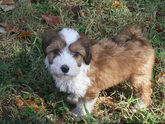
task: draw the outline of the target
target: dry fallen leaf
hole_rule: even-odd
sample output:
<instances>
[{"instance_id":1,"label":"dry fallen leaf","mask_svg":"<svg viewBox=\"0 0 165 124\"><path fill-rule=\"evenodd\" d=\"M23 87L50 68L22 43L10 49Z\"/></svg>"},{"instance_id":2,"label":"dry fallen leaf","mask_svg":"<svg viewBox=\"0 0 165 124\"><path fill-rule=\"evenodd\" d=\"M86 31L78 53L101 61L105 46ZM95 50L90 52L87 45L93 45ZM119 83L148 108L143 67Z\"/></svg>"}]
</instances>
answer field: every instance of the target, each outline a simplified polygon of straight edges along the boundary
<instances>
[{"instance_id":1,"label":"dry fallen leaf","mask_svg":"<svg viewBox=\"0 0 165 124\"><path fill-rule=\"evenodd\" d=\"M23 30L15 26L13 26L10 24L4 23L0 23L0 26L4 27L7 31L11 33L11 32L18 33L22 31L23 31Z\"/></svg>"},{"instance_id":2,"label":"dry fallen leaf","mask_svg":"<svg viewBox=\"0 0 165 124\"><path fill-rule=\"evenodd\" d=\"M27 32L19 28L20 27L12 26L11 24L7 24L7 23L0 23L0 26L1 28L0 28L1 30L0 30L1 33L6 33L8 31L10 33L14 32L14 33L20 33L17 37L21 38L20 37L29 37L29 36L34 36L33 32L32 31ZM22 32L21 34L20 32Z\"/></svg>"},{"instance_id":3,"label":"dry fallen leaf","mask_svg":"<svg viewBox=\"0 0 165 124\"><path fill-rule=\"evenodd\" d=\"M0 8L2 8L5 12L11 10L15 8L14 1L12 0L0 0Z\"/></svg>"},{"instance_id":4,"label":"dry fallen leaf","mask_svg":"<svg viewBox=\"0 0 165 124\"><path fill-rule=\"evenodd\" d=\"M155 28L155 29L157 33L161 33L161 34L165 35L165 31L163 30L157 25Z\"/></svg>"},{"instance_id":5,"label":"dry fallen leaf","mask_svg":"<svg viewBox=\"0 0 165 124\"><path fill-rule=\"evenodd\" d=\"M34 112L36 112L42 109L45 109L46 107L46 105L43 99L39 98L38 100L37 98L32 101L28 99L24 100L26 99L21 99L21 97L19 96L17 96L15 102L15 103L22 112L24 112L26 107L27 107L31 108L29 109L34 108ZM39 103L40 105L41 106L38 105Z\"/></svg>"},{"instance_id":6,"label":"dry fallen leaf","mask_svg":"<svg viewBox=\"0 0 165 124\"><path fill-rule=\"evenodd\" d=\"M78 20L79 18L78 19L79 15L82 17L84 17L85 16L84 11L85 11L85 7L83 6L78 5L78 6L73 7L68 13L68 17L72 17L73 20Z\"/></svg>"},{"instance_id":7,"label":"dry fallen leaf","mask_svg":"<svg viewBox=\"0 0 165 124\"><path fill-rule=\"evenodd\" d=\"M79 12L81 17L84 17L85 16L84 12L81 11Z\"/></svg>"},{"instance_id":8,"label":"dry fallen leaf","mask_svg":"<svg viewBox=\"0 0 165 124\"><path fill-rule=\"evenodd\" d=\"M162 75L162 73L160 72L156 75L155 76L155 81L158 81L159 77L163 76Z\"/></svg>"},{"instance_id":9,"label":"dry fallen leaf","mask_svg":"<svg viewBox=\"0 0 165 124\"><path fill-rule=\"evenodd\" d=\"M21 33L16 37L22 38L20 37L25 37L34 36L33 32L32 31L26 32L26 31Z\"/></svg>"},{"instance_id":10,"label":"dry fallen leaf","mask_svg":"<svg viewBox=\"0 0 165 124\"><path fill-rule=\"evenodd\" d=\"M26 107L28 107L28 104L27 104L20 99L20 96L17 96L15 102L15 103L22 112L24 112Z\"/></svg>"},{"instance_id":11,"label":"dry fallen leaf","mask_svg":"<svg viewBox=\"0 0 165 124\"><path fill-rule=\"evenodd\" d=\"M159 10L163 10L162 9L159 5L158 8Z\"/></svg>"},{"instance_id":12,"label":"dry fallen leaf","mask_svg":"<svg viewBox=\"0 0 165 124\"><path fill-rule=\"evenodd\" d=\"M136 12L134 8L132 7L128 7L129 11L132 12Z\"/></svg>"},{"instance_id":13,"label":"dry fallen leaf","mask_svg":"<svg viewBox=\"0 0 165 124\"><path fill-rule=\"evenodd\" d=\"M130 2L126 4L126 5L130 12L136 12L136 10L132 7L135 6L135 3L130 1Z\"/></svg>"},{"instance_id":14,"label":"dry fallen leaf","mask_svg":"<svg viewBox=\"0 0 165 124\"><path fill-rule=\"evenodd\" d=\"M114 9L117 8L121 8L122 6L122 4L118 1L114 1L112 5L113 10Z\"/></svg>"},{"instance_id":15,"label":"dry fallen leaf","mask_svg":"<svg viewBox=\"0 0 165 124\"><path fill-rule=\"evenodd\" d=\"M59 25L60 24L59 19L57 16L49 15L51 14L48 13L41 15L46 21L49 25L54 27L55 25Z\"/></svg>"},{"instance_id":16,"label":"dry fallen leaf","mask_svg":"<svg viewBox=\"0 0 165 124\"><path fill-rule=\"evenodd\" d=\"M0 0L0 4L3 5L13 5L14 3L14 1L12 0Z\"/></svg>"},{"instance_id":17,"label":"dry fallen leaf","mask_svg":"<svg viewBox=\"0 0 165 124\"><path fill-rule=\"evenodd\" d=\"M155 59L155 63L159 63L159 61L156 57Z\"/></svg>"}]
</instances>

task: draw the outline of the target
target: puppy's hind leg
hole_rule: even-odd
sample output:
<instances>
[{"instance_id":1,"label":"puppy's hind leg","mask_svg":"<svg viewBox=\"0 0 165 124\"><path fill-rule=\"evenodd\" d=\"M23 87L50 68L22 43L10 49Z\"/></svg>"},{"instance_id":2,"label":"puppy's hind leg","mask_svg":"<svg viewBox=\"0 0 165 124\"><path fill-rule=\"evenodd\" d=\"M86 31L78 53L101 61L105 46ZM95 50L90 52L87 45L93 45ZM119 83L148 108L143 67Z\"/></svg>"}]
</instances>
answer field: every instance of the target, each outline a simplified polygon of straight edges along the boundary
<instances>
[{"instance_id":1,"label":"puppy's hind leg","mask_svg":"<svg viewBox=\"0 0 165 124\"><path fill-rule=\"evenodd\" d=\"M149 106L151 99L152 90L151 87L151 80L150 82L151 76L147 75L134 75L131 79L131 83L136 93L135 96L139 98L138 101L139 102L135 105L135 109L139 108L137 107L141 108L145 108Z\"/></svg>"}]
</instances>

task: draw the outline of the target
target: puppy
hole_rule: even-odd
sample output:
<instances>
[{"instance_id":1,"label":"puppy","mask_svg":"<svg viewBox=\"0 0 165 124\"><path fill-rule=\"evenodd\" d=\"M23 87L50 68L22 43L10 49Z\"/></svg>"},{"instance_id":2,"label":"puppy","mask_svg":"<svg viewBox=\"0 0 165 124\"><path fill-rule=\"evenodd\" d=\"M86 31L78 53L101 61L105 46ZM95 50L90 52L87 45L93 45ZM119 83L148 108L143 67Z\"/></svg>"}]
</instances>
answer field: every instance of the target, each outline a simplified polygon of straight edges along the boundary
<instances>
[{"instance_id":1,"label":"puppy","mask_svg":"<svg viewBox=\"0 0 165 124\"><path fill-rule=\"evenodd\" d=\"M69 93L67 101L72 104L76 104L76 108L72 110L73 117L86 116L86 112L84 108L84 102L89 113L91 113L95 102L101 90L108 89L108 88L118 84L128 79L136 92L136 96L139 98L136 107L144 108L148 106L150 102L152 90L150 81L154 64L154 51L147 41L143 36L140 28L129 27L120 34L116 36L116 38L115 42L110 40L103 40L96 44L90 47L88 39L73 29L65 28L55 31L50 31L46 33L42 40L43 50L46 56L45 61L46 66L52 75L55 81L56 85L61 91ZM116 42L121 41L126 44L119 46Z\"/></svg>"}]
</instances>

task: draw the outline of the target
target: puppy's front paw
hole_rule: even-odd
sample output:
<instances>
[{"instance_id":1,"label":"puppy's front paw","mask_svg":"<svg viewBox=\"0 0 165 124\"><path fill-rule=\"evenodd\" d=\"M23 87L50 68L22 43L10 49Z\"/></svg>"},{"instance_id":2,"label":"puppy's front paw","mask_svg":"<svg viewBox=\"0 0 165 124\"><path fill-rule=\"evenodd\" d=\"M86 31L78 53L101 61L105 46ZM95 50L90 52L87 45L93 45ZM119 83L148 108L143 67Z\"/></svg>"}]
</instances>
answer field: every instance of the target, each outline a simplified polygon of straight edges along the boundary
<instances>
[{"instance_id":1,"label":"puppy's front paw","mask_svg":"<svg viewBox=\"0 0 165 124\"><path fill-rule=\"evenodd\" d=\"M78 101L78 97L76 95L72 94L70 94L69 96L68 94L66 101L70 104L76 104Z\"/></svg>"},{"instance_id":2,"label":"puppy's front paw","mask_svg":"<svg viewBox=\"0 0 165 124\"><path fill-rule=\"evenodd\" d=\"M86 115L87 114L83 112L76 108L74 109L72 109L70 113L73 118L77 120L78 119L81 117L85 117Z\"/></svg>"},{"instance_id":3,"label":"puppy's front paw","mask_svg":"<svg viewBox=\"0 0 165 124\"><path fill-rule=\"evenodd\" d=\"M78 119L78 117L80 117L79 113L74 110L76 109L72 109L70 112L70 114L73 118L74 119Z\"/></svg>"}]
</instances>

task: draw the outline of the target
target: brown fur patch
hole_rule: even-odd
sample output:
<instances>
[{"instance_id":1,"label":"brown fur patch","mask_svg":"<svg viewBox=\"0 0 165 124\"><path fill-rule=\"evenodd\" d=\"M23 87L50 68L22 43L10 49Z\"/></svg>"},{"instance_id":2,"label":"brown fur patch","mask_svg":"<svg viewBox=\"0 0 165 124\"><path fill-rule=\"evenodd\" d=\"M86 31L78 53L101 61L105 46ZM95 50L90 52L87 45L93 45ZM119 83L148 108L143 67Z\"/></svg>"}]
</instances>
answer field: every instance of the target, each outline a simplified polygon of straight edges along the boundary
<instances>
[{"instance_id":1,"label":"brown fur patch","mask_svg":"<svg viewBox=\"0 0 165 124\"><path fill-rule=\"evenodd\" d=\"M60 30L55 30L57 31L50 31L46 32L45 36L43 37L42 44L45 55L45 56L48 55L49 64L50 62L51 64L53 60L56 56L55 52L54 51L54 50L58 50L59 52L66 46L66 42L60 37L58 33Z\"/></svg>"},{"instance_id":2,"label":"brown fur patch","mask_svg":"<svg viewBox=\"0 0 165 124\"><path fill-rule=\"evenodd\" d=\"M85 57L86 54L85 49L78 40L77 42L75 42L69 46L69 49L72 54L74 54L78 53L77 56L74 57L76 60L79 67L80 67L84 57Z\"/></svg>"},{"instance_id":3,"label":"brown fur patch","mask_svg":"<svg viewBox=\"0 0 165 124\"><path fill-rule=\"evenodd\" d=\"M89 40L83 35L80 35L80 39L79 37L78 41L75 42L70 45L69 48L70 52L73 53L78 52L79 54L79 56L74 58L76 59L76 60L79 66L81 65L83 59L85 63L88 64L90 63L92 55L91 57L91 53Z\"/></svg>"},{"instance_id":4,"label":"brown fur patch","mask_svg":"<svg viewBox=\"0 0 165 124\"><path fill-rule=\"evenodd\" d=\"M90 66L90 71L88 74L93 85L89 87L85 95L86 100L91 100L96 97L97 97L100 91L108 88L118 84L126 80L130 80L133 87L138 94L140 94L142 100L145 108L146 107L147 107L150 100L151 94L152 93L150 80L151 80L152 71L154 64L154 51L146 39L142 37L141 32L135 31L137 32L133 35L135 36L131 36L131 39L127 41L123 46L119 47L118 44L117 44L110 40L103 40L99 42L99 44L94 45L92 48L92 55L93 57ZM133 30L135 32L132 28L133 27L126 29L125 35L122 31L122 35L118 35L115 40L125 42L128 36L126 35L129 35L129 37ZM125 38L125 40L122 39Z\"/></svg>"}]
</instances>

